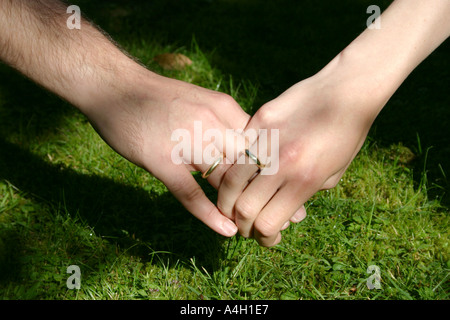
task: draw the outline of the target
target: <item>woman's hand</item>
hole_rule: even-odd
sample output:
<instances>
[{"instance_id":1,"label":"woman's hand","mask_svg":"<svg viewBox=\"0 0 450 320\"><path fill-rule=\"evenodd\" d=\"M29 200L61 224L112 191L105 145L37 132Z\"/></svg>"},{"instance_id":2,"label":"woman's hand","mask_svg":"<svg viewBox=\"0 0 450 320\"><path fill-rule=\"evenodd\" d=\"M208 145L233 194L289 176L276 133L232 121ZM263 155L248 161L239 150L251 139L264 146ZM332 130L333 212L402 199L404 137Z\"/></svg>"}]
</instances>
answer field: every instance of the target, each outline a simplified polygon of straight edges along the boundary
<instances>
[{"instance_id":1,"label":"woman's hand","mask_svg":"<svg viewBox=\"0 0 450 320\"><path fill-rule=\"evenodd\" d=\"M253 130L266 129L269 137L277 129L279 137L278 141L268 138L273 143L267 148L257 140L250 149L264 164L267 155L271 157L271 161L277 161L269 152L278 151L278 162L269 164L278 168L277 173L264 174L266 169L268 173L271 167L265 168L252 179L259 168L249 160L244 164L236 164L227 171L219 189L218 208L228 217L234 220L239 229L240 234L246 237L254 237L262 246L271 246L277 244L281 239L280 231L288 226L290 222L299 222L307 215L303 204L318 191L336 186L345 171L360 149L376 115L373 111L385 103L372 97L368 99L360 99L365 94L355 94L353 86L341 85L321 73L293 86L277 98L262 106L250 121L246 131ZM277 147L272 144L278 142Z\"/></svg>"},{"instance_id":2,"label":"woman's hand","mask_svg":"<svg viewBox=\"0 0 450 320\"><path fill-rule=\"evenodd\" d=\"M279 151L278 173L274 175L263 175L264 171L253 178L258 168L254 165L235 165L227 171L219 190L218 208L227 216L234 219L241 234L247 237L253 236L264 246L276 245L281 239L280 230L288 226L288 221L299 221L305 216L304 203L317 191L335 186L361 147L372 123L386 103L409 74L437 47L450 35L450 2L446 0L395 0L379 18L381 27L377 29L368 28L316 75L293 86L279 97L263 106L252 119L247 129L260 129L279 130L278 148L266 149ZM264 163L264 147L259 160ZM256 152L256 144L249 150Z\"/></svg>"},{"instance_id":3,"label":"woman's hand","mask_svg":"<svg viewBox=\"0 0 450 320\"><path fill-rule=\"evenodd\" d=\"M201 139L209 128L226 136L226 129L243 129L250 118L230 96L183 82L159 76L147 70L127 55L86 19L81 19L81 30L67 28L67 5L59 0L24 1L0 1L0 60L4 61L34 81L71 103L88 117L93 125L108 144L124 157L149 171L162 181L187 209L214 230L226 236L232 236L236 231L236 227L229 219L223 216L207 198L192 176L190 170L207 171L211 164L204 161L202 141L213 156L213 151L226 153L232 159L233 151L222 145L222 140L212 136ZM187 130L192 139L196 120L202 125L200 144L195 144L191 154L186 152L180 157L171 155L177 141L172 141L172 135L176 129ZM216 188L227 165L220 164L208 179Z\"/></svg>"}]
</instances>

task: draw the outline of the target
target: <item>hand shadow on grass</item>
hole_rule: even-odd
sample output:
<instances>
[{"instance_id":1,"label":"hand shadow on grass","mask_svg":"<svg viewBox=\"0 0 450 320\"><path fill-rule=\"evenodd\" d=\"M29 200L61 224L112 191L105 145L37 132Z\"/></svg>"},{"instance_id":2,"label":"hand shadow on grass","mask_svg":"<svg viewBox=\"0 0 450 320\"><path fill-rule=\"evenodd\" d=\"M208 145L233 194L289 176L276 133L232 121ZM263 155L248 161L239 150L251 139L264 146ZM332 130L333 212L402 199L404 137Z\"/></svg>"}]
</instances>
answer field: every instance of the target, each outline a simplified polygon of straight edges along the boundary
<instances>
[{"instance_id":1,"label":"hand shadow on grass","mask_svg":"<svg viewBox=\"0 0 450 320\"><path fill-rule=\"evenodd\" d=\"M73 216L80 216L98 235L107 237L108 241L114 243L125 250L137 242L133 239L139 239L149 245L134 248L128 252L141 257L145 261L151 259L152 250L169 252L165 263L174 264L181 260L187 260L194 256L197 262L207 267L213 267L221 252L219 245L225 238L215 233L194 217L168 192L161 195L155 195L137 187L121 184L110 179L93 175L80 174L69 168L50 164L27 150L0 138L0 180L6 180L37 202L63 209L59 214L69 213ZM208 194L212 188L208 185L201 185ZM124 229L131 236L124 236ZM13 242L6 239L8 243Z\"/></svg>"},{"instance_id":2,"label":"hand shadow on grass","mask_svg":"<svg viewBox=\"0 0 450 320\"><path fill-rule=\"evenodd\" d=\"M216 234L194 217L168 192L161 195L152 193L140 188L119 183L111 179L92 175L81 174L70 168L50 164L28 150L27 145L35 145L34 141L60 134L59 128L64 127L67 117L73 116L75 111L64 101L40 87L7 66L0 65L0 180L6 180L34 201L48 207L53 214L62 214L69 213L73 217L79 217L100 236L104 237L110 243L120 248L126 250L128 254L138 256L145 262L154 258L152 252L168 252L164 257L164 263L170 265L195 257L196 263L208 269L215 268L222 253L220 246L224 238ZM24 261L30 260L22 255L30 251L18 233L13 229L2 233L0 238L7 250L0 257L0 283L21 278ZM212 201L216 191L203 178L198 181ZM82 261L86 252L74 256L71 251L72 259ZM7 140L18 140L17 145ZM146 245L137 245L137 239ZM54 208L67 211L58 212Z\"/></svg>"},{"instance_id":3,"label":"hand shadow on grass","mask_svg":"<svg viewBox=\"0 0 450 320\"><path fill-rule=\"evenodd\" d=\"M83 10L118 41L131 47L141 40L151 43L155 38L161 42L181 47L190 45L193 34L202 49L215 50L213 65L237 79L245 78L261 84L257 100L262 103L274 97L296 82L315 73L362 31L367 17L366 10L369 1L356 6L350 0L345 4L329 1L318 6L316 1L291 2L221 1L143 1L129 2L117 1L79 1ZM118 244L125 248L129 244L123 239L122 229L134 233L139 238L150 243L154 250L169 251L186 257L193 256L207 260L217 251L218 237L194 218L169 194L155 197L143 190L119 184L109 179L79 174L70 169L51 166L38 157L15 145L0 140L0 178L9 180L23 191L54 203L64 203L70 212L78 212L99 235L116 236ZM439 152L430 156L433 169L441 162L445 170L449 169L448 126L448 96L444 92L449 73L445 73L447 43L422 64L402 86L376 121L377 130L373 132L376 140L388 145L402 141L409 147L416 145L416 132L420 135L425 147L433 144ZM15 76L2 72L0 87L15 97L8 115L9 127L21 129L22 124L33 122L33 132L26 128L28 137L38 134L51 134L64 118L58 101ZM20 118L29 116L29 107L33 108L32 118L24 122ZM42 101L46 101L46 108L42 108ZM120 12L121 7L131 7ZM37 105L28 106L36 101Z\"/></svg>"}]
</instances>

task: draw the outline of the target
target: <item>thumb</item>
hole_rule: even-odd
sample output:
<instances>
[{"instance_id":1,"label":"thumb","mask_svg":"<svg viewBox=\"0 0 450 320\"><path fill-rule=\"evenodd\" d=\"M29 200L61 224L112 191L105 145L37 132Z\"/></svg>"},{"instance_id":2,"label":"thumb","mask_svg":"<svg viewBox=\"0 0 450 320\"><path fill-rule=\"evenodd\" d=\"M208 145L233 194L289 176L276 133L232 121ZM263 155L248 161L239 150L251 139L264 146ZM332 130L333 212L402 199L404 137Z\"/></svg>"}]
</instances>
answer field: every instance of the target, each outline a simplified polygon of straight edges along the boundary
<instances>
[{"instance_id":1,"label":"thumb","mask_svg":"<svg viewBox=\"0 0 450 320\"><path fill-rule=\"evenodd\" d=\"M169 190L183 205L187 210L213 230L223 236L230 237L236 234L238 229L234 223L228 218L221 214L217 207L209 200L201 188L187 168L184 166L176 166L176 169L171 170L171 179L162 180L166 185Z\"/></svg>"}]
</instances>

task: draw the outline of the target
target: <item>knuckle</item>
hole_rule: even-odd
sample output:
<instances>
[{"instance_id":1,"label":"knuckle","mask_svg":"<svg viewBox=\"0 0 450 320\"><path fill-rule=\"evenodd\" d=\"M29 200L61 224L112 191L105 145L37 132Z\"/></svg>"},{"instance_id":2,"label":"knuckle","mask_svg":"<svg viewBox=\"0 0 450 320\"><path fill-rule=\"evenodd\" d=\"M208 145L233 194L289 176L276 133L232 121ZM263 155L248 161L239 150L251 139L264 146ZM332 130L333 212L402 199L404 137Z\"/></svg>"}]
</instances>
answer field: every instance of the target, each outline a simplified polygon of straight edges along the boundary
<instances>
[{"instance_id":1,"label":"knuckle","mask_svg":"<svg viewBox=\"0 0 450 320\"><path fill-rule=\"evenodd\" d=\"M299 161L301 154L300 150L294 144L283 149L282 153L283 161L286 165L293 165L291 164L296 163Z\"/></svg>"},{"instance_id":2,"label":"knuckle","mask_svg":"<svg viewBox=\"0 0 450 320\"><path fill-rule=\"evenodd\" d=\"M229 189L234 189L239 186L240 183L239 182L241 179L238 174L238 172L236 169L236 167L232 167L228 170L227 170L223 177L222 184L225 188L226 189L231 190Z\"/></svg>"},{"instance_id":3,"label":"knuckle","mask_svg":"<svg viewBox=\"0 0 450 320\"><path fill-rule=\"evenodd\" d=\"M255 113L254 117L259 124L270 124L274 122L278 115L278 113L270 107L270 103L268 103L264 105Z\"/></svg>"},{"instance_id":4,"label":"knuckle","mask_svg":"<svg viewBox=\"0 0 450 320\"><path fill-rule=\"evenodd\" d=\"M235 211L237 216L242 220L251 220L255 215L255 211L252 206L247 200L243 199L238 199L238 200L235 205Z\"/></svg>"},{"instance_id":5,"label":"knuckle","mask_svg":"<svg viewBox=\"0 0 450 320\"><path fill-rule=\"evenodd\" d=\"M207 221L212 221L216 215L217 213L217 212L214 207L210 207L201 218L201 220L206 222Z\"/></svg>"},{"instance_id":6,"label":"knuckle","mask_svg":"<svg viewBox=\"0 0 450 320\"><path fill-rule=\"evenodd\" d=\"M234 108L238 105L234 98L231 96L225 93L213 91L211 94L209 102L215 107L211 108L215 110L218 109L223 109L228 110L226 109Z\"/></svg>"},{"instance_id":7,"label":"knuckle","mask_svg":"<svg viewBox=\"0 0 450 320\"><path fill-rule=\"evenodd\" d=\"M168 187L169 190L174 194L180 194L182 193L184 189L185 183L184 179L178 179L180 180L168 181L163 181Z\"/></svg>"},{"instance_id":8,"label":"knuckle","mask_svg":"<svg viewBox=\"0 0 450 320\"><path fill-rule=\"evenodd\" d=\"M265 218L261 218L257 220L256 220L254 225L255 231L257 231L261 236L266 238L271 237L275 235L279 232L281 228L275 224L274 220L269 220Z\"/></svg>"},{"instance_id":9,"label":"knuckle","mask_svg":"<svg viewBox=\"0 0 450 320\"><path fill-rule=\"evenodd\" d=\"M281 234L280 234L274 239L276 240L268 241L266 240L268 239L261 239L263 238L256 239L260 245L260 246L267 247L272 247L280 243L281 241Z\"/></svg>"},{"instance_id":10,"label":"knuckle","mask_svg":"<svg viewBox=\"0 0 450 320\"><path fill-rule=\"evenodd\" d=\"M220 106L225 107L235 106L237 104L234 98L231 96L227 94L223 93L219 93L217 99L219 101L217 101Z\"/></svg>"},{"instance_id":11,"label":"knuckle","mask_svg":"<svg viewBox=\"0 0 450 320\"><path fill-rule=\"evenodd\" d=\"M229 204L225 202L219 197L218 201L217 202L217 207L220 212L227 217L231 219L234 217L233 214L233 212L232 205Z\"/></svg>"},{"instance_id":12,"label":"knuckle","mask_svg":"<svg viewBox=\"0 0 450 320\"><path fill-rule=\"evenodd\" d=\"M180 183L180 186L178 187L181 192L181 196L183 197L185 201L190 203L191 202L198 201L203 195L204 194L202 189L201 188L196 186L197 187L191 188L187 188L185 184Z\"/></svg>"}]
</instances>

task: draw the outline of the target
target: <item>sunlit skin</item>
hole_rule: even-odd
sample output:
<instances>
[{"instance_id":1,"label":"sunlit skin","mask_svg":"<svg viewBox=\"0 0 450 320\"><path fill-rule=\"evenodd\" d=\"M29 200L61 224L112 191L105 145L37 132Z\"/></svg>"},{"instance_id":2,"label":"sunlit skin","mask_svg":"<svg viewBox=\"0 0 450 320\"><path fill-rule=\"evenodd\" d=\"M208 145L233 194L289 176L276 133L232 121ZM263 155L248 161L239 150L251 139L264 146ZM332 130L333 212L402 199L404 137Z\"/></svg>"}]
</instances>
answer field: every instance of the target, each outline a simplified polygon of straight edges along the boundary
<instances>
[{"instance_id":1,"label":"sunlit skin","mask_svg":"<svg viewBox=\"0 0 450 320\"><path fill-rule=\"evenodd\" d=\"M397 0L381 15L381 29L367 29L318 73L294 85L277 98L263 105L251 119L229 95L158 75L148 70L125 53L102 32L85 20L81 19L81 29L68 29L66 5L56 0L0 0L0 59L7 63L37 83L68 101L85 114L97 131L110 146L125 158L150 172L164 183L179 201L195 216L215 231L225 236L234 236L237 232L246 237L254 237L262 246L274 246L282 240L280 231L288 227L290 222L298 222L306 217L305 202L318 191L334 187L360 149L376 116L412 70L450 35L450 0ZM188 164L176 164L171 161L171 152L176 143L170 139L173 131L179 128L187 129L193 134L194 121L202 121L203 130L214 129L226 134L226 129L279 130L279 172L274 175L255 175L259 168L253 164L221 164L206 178L219 192L217 208L206 196L193 177L191 171L207 172L211 165L187 160ZM217 144L218 152L246 157L242 150L228 150Z\"/></svg>"},{"instance_id":2,"label":"sunlit skin","mask_svg":"<svg viewBox=\"0 0 450 320\"><path fill-rule=\"evenodd\" d=\"M231 96L184 82L158 75L148 70L128 56L101 32L87 21L81 20L81 29L68 29L66 20L71 17L64 4L56 0L29 1L25 0L0 0L0 58L39 84L70 102L86 115L103 139L122 156L150 172L164 183L173 194L189 211L215 231L225 236L232 236L238 232L234 222L220 213L216 206L208 199L190 171L205 172L210 166L204 162L195 164L193 159L185 159L189 164L174 164L171 159L171 152L176 142L171 140L172 131L180 127L192 131L195 121L201 121L205 131L211 128L218 130L225 136L227 130L244 129L250 118ZM222 176L231 164L224 164L216 168L208 180L217 189ZM223 149L218 151L230 154L236 151Z\"/></svg>"},{"instance_id":3,"label":"sunlit skin","mask_svg":"<svg viewBox=\"0 0 450 320\"><path fill-rule=\"evenodd\" d=\"M258 175L248 185L248 181L258 169L255 165L235 165L227 171L219 189L218 208L228 217L235 220L241 234L246 237L254 237L262 246L273 246L281 241L280 231L288 226L290 221L298 222L307 215L303 204L319 190L334 188L360 149L375 118L407 76L450 35L450 0L396 0L381 16L380 29L367 29L317 74L292 86L277 98L262 106L249 123L247 129L279 128L279 171L275 176Z\"/></svg>"}]
</instances>

